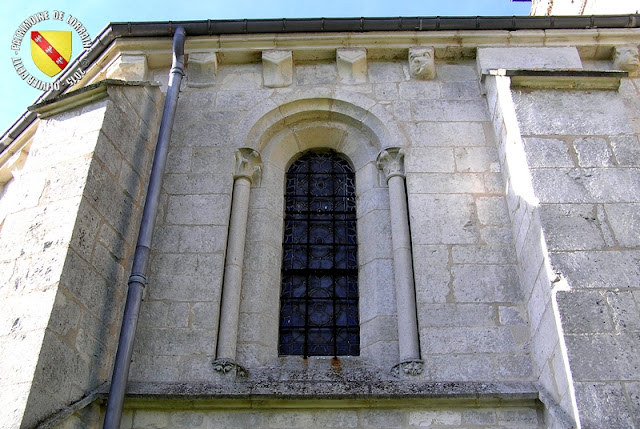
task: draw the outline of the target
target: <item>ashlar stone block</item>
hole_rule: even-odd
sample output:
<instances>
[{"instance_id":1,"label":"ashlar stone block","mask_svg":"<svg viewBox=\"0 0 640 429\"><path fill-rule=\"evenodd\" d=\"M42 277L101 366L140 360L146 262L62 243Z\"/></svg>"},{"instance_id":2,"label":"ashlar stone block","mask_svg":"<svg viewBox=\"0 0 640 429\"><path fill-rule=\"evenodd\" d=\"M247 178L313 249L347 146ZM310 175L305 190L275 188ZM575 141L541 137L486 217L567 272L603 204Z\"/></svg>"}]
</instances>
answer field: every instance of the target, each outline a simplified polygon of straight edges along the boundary
<instances>
[{"instance_id":1,"label":"ashlar stone block","mask_svg":"<svg viewBox=\"0 0 640 429\"><path fill-rule=\"evenodd\" d=\"M275 88L288 86L292 84L293 78L293 68L292 55L291 51L285 50L266 50L262 52L263 74L263 78L264 86Z\"/></svg>"},{"instance_id":2,"label":"ashlar stone block","mask_svg":"<svg viewBox=\"0 0 640 429\"><path fill-rule=\"evenodd\" d=\"M217 56L216 52L195 52L190 54L187 63L188 74L187 75L187 84L191 87L206 87L214 85L218 67Z\"/></svg>"},{"instance_id":3,"label":"ashlar stone block","mask_svg":"<svg viewBox=\"0 0 640 429\"><path fill-rule=\"evenodd\" d=\"M118 79L128 81L145 81L148 69L147 60L145 54L139 53L141 54L122 54L108 67L106 77L112 79Z\"/></svg>"},{"instance_id":4,"label":"ashlar stone block","mask_svg":"<svg viewBox=\"0 0 640 429\"><path fill-rule=\"evenodd\" d=\"M365 83L367 79L367 53L365 48L345 48L341 49L337 49L336 58L339 78L341 82L351 84Z\"/></svg>"}]
</instances>

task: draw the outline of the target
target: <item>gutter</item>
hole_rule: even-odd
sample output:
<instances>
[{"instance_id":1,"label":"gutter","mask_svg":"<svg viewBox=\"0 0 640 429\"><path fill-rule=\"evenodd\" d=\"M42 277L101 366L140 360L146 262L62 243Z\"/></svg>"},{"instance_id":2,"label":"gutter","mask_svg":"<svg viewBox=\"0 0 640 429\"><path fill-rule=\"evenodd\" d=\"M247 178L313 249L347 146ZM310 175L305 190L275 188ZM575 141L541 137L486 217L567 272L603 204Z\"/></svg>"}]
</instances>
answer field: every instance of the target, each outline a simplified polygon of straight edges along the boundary
<instances>
[{"instance_id":1,"label":"gutter","mask_svg":"<svg viewBox=\"0 0 640 429\"><path fill-rule=\"evenodd\" d=\"M526 30L618 28L640 28L640 14L625 15L575 16L553 16L455 17L407 17L385 18L320 18L217 20L112 23L107 25L94 40L91 48L71 63L59 80L63 81L80 68L88 68L107 48L117 38L152 37L173 37L176 28L182 26L190 36L202 36L271 33L322 33L345 32L406 31L503 30L507 31ZM16 138L22 134L38 117L35 113L26 111L18 119L0 138L0 153L4 152ZM41 95L33 104L49 100L65 92L67 88L62 86L58 91L52 90Z\"/></svg>"}]
</instances>

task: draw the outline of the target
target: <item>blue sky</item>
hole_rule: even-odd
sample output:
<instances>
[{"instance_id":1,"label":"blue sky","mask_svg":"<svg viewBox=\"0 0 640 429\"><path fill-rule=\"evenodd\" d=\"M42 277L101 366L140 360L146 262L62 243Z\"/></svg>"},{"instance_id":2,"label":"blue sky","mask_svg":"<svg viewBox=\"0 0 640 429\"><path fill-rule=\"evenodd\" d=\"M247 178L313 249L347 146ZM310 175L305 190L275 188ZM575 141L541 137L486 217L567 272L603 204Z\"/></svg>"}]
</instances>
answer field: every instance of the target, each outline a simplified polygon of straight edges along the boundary
<instances>
[{"instance_id":1,"label":"blue sky","mask_svg":"<svg viewBox=\"0 0 640 429\"><path fill-rule=\"evenodd\" d=\"M21 80L13 68L10 47L12 37L18 26L23 20L37 12L59 10L78 18L85 26L93 39L109 22L219 19L329 17L468 16L528 15L531 3L506 0L460 0L454 1L432 0L325 0L318 1L292 0L211 0L207 2L190 2L183 0L171 2L166 0L150 1L119 0L99 2L89 0L79 1L53 1L35 0L24 2L11 0L3 5L3 12L0 16L0 46L4 46L4 53L0 48L0 74L3 83L2 92L4 102L0 104L0 135L10 126L42 92L32 88ZM79 38L74 38L73 59L79 54L81 49ZM68 26L62 24L57 27L47 22L46 30L69 30ZM28 43L23 42L20 54L29 59ZM33 72L32 65L27 64L28 71ZM42 74L41 80L50 80Z\"/></svg>"}]
</instances>

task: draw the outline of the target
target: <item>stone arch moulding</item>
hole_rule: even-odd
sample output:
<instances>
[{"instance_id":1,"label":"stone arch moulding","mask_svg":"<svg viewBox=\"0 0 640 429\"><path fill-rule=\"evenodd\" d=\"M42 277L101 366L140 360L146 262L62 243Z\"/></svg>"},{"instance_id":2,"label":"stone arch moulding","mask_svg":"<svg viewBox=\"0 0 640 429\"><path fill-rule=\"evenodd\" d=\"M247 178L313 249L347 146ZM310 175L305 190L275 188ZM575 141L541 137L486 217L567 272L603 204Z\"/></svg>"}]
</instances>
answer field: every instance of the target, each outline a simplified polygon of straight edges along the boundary
<instances>
[{"instance_id":1,"label":"stone arch moulding","mask_svg":"<svg viewBox=\"0 0 640 429\"><path fill-rule=\"evenodd\" d=\"M400 135L396 124L384 108L377 109L368 98L355 94L351 100L324 98L295 99L280 105L261 105L248 113L237 129L235 141L260 153L263 162L262 181L252 192L248 220L245 264L242 285L242 300L239 317L240 323L238 338L238 361L250 369L284 364L297 366L298 359L292 356L278 357L278 341L281 250L283 227L284 176L290 164L306 151L321 148L332 149L346 156L356 171L356 191L359 246L358 253L360 296L360 325L361 353L359 357L346 358L350 365L360 365L388 370L399 362L396 301L394 287L389 194L385 179L376 165L376 160L382 148L399 142Z\"/></svg>"}]
</instances>

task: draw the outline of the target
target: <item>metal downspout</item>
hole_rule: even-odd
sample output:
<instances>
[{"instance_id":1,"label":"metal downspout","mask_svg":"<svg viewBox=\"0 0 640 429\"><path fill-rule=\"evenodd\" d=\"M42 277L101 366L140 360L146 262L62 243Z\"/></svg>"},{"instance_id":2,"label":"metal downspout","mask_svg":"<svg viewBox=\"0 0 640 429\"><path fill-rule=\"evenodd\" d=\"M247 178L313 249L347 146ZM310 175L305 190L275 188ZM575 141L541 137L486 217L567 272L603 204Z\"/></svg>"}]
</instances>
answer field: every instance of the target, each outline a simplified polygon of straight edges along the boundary
<instances>
[{"instance_id":1,"label":"metal downspout","mask_svg":"<svg viewBox=\"0 0 640 429\"><path fill-rule=\"evenodd\" d=\"M103 428L108 429L119 429L123 405L133 348L135 334L143 292L147 282L146 278L151 244L168 150L182 78L184 74L184 46L186 33L181 25L175 31L173 41L173 60L169 78L168 88L151 172L148 187L131 274L128 283L128 293L124 313L105 417Z\"/></svg>"}]
</instances>

